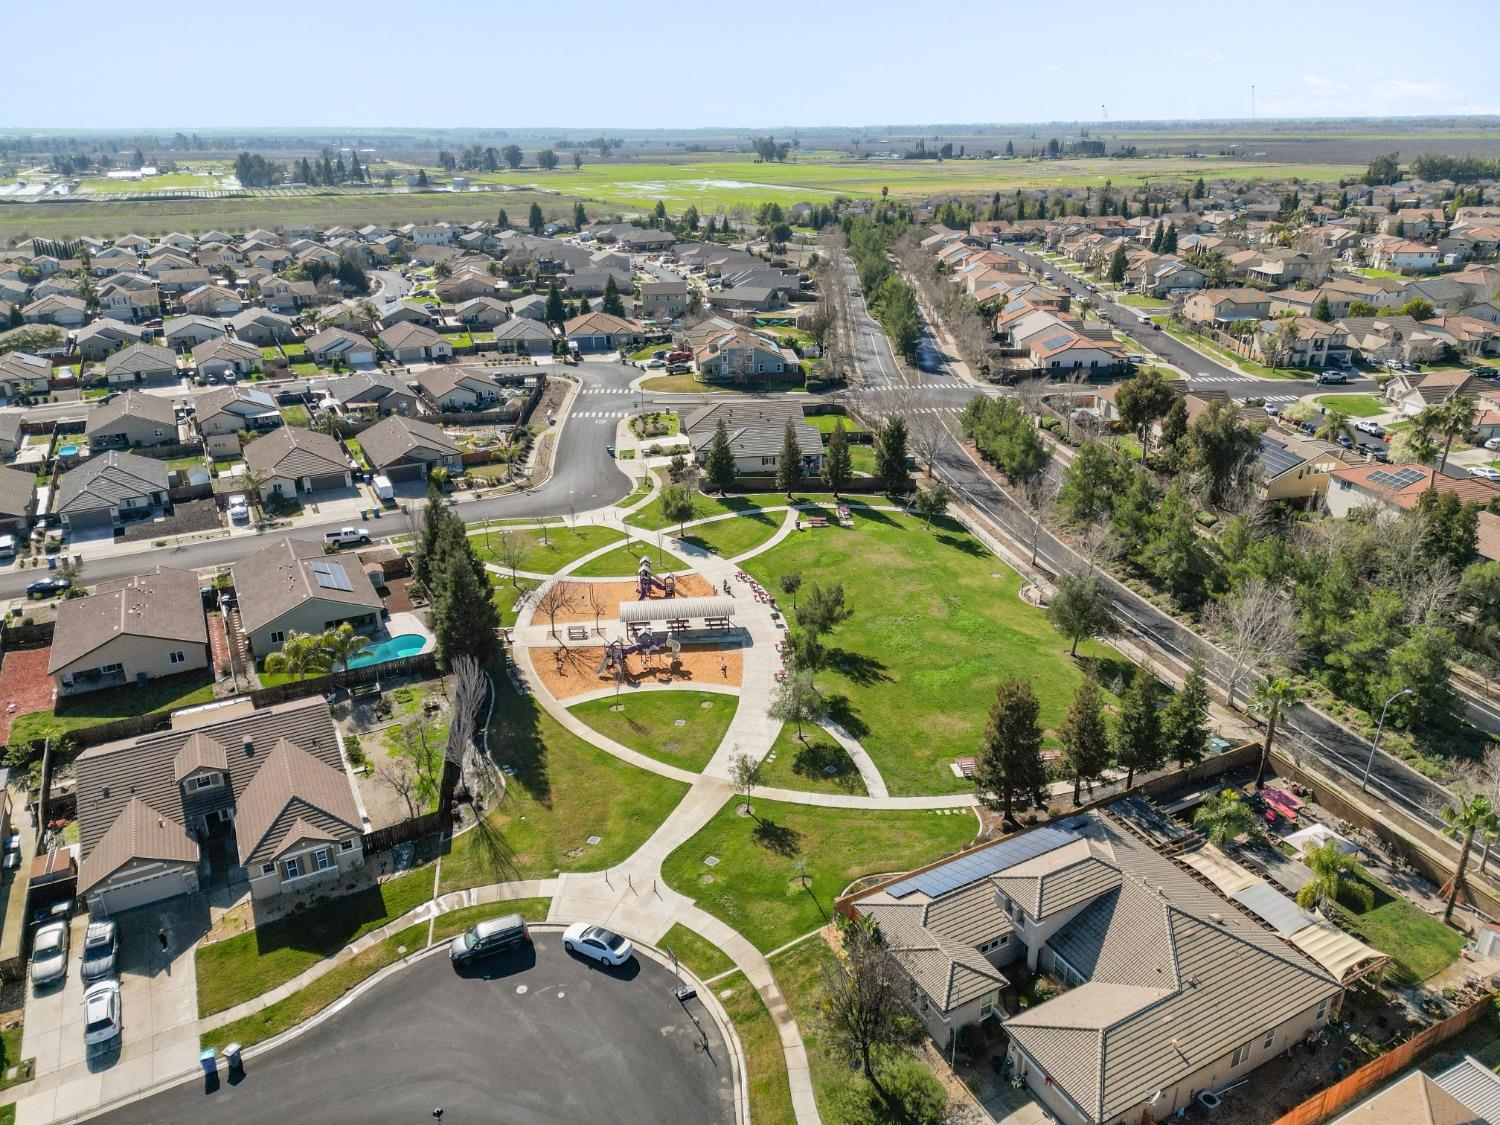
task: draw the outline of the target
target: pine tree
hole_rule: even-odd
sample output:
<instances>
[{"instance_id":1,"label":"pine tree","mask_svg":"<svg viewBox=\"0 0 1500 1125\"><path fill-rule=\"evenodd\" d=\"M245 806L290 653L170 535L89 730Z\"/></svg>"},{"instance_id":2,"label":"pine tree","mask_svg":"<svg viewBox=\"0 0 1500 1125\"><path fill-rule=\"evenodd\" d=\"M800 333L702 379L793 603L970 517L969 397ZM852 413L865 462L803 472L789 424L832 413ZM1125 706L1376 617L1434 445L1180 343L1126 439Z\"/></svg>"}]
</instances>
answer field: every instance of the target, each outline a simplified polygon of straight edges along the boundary
<instances>
[{"instance_id":1,"label":"pine tree","mask_svg":"<svg viewBox=\"0 0 1500 1125\"><path fill-rule=\"evenodd\" d=\"M1163 748L1183 767L1201 760L1205 753L1209 734L1208 721L1210 699L1202 662L1195 659L1181 690L1170 699L1161 714Z\"/></svg>"},{"instance_id":2,"label":"pine tree","mask_svg":"<svg viewBox=\"0 0 1500 1125\"><path fill-rule=\"evenodd\" d=\"M1127 259L1124 244L1120 243L1116 247L1111 260L1108 272L1108 279L1111 283L1118 284L1123 282L1127 266Z\"/></svg>"},{"instance_id":3,"label":"pine tree","mask_svg":"<svg viewBox=\"0 0 1500 1125\"><path fill-rule=\"evenodd\" d=\"M1084 782L1091 784L1101 777L1111 762L1109 734L1104 718L1100 691L1093 678L1088 676L1078 690L1058 734L1065 764L1074 781L1074 805L1081 804L1081 788Z\"/></svg>"},{"instance_id":4,"label":"pine tree","mask_svg":"<svg viewBox=\"0 0 1500 1125\"><path fill-rule=\"evenodd\" d=\"M1178 246L1178 234L1174 223L1169 223L1163 237L1162 252L1166 254L1175 254Z\"/></svg>"},{"instance_id":5,"label":"pine tree","mask_svg":"<svg viewBox=\"0 0 1500 1125\"><path fill-rule=\"evenodd\" d=\"M577 315L581 316L591 311L591 308L587 297L581 295L578 300L577 305Z\"/></svg>"},{"instance_id":6,"label":"pine tree","mask_svg":"<svg viewBox=\"0 0 1500 1125\"><path fill-rule=\"evenodd\" d=\"M601 311L614 316L623 317L625 310L613 274L609 274L606 280L601 306Z\"/></svg>"},{"instance_id":7,"label":"pine tree","mask_svg":"<svg viewBox=\"0 0 1500 1125\"><path fill-rule=\"evenodd\" d=\"M556 325L562 324L567 318L563 300L555 278L549 284L545 308L545 318L547 322Z\"/></svg>"},{"instance_id":8,"label":"pine tree","mask_svg":"<svg viewBox=\"0 0 1500 1125\"><path fill-rule=\"evenodd\" d=\"M533 234L540 234L545 226L545 219L542 211L538 203L533 202L530 207L528 215L528 226Z\"/></svg>"},{"instance_id":9,"label":"pine tree","mask_svg":"<svg viewBox=\"0 0 1500 1125\"><path fill-rule=\"evenodd\" d=\"M578 230L582 230L587 224L588 220L586 211L582 202L575 203L574 216L574 225Z\"/></svg>"},{"instance_id":10,"label":"pine tree","mask_svg":"<svg viewBox=\"0 0 1500 1125\"><path fill-rule=\"evenodd\" d=\"M802 457L798 443L795 424L789 419L785 424L783 444L777 466L776 479L777 489L790 497L802 480L803 474Z\"/></svg>"},{"instance_id":11,"label":"pine tree","mask_svg":"<svg viewBox=\"0 0 1500 1125\"><path fill-rule=\"evenodd\" d=\"M848 485L853 476L852 457L849 450L847 437L842 418L836 422L824 454L823 467L823 476L830 490L836 495Z\"/></svg>"},{"instance_id":12,"label":"pine tree","mask_svg":"<svg viewBox=\"0 0 1500 1125\"><path fill-rule=\"evenodd\" d=\"M713 438L710 443L707 458L706 473L709 484L721 493L734 484L737 473L735 461L729 444L726 420L722 417L717 421Z\"/></svg>"},{"instance_id":13,"label":"pine tree","mask_svg":"<svg viewBox=\"0 0 1500 1125\"><path fill-rule=\"evenodd\" d=\"M906 461L907 432L904 420L894 416L883 425L878 435L876 452L877 476L886 492L901 494L909 489Z\"/></svg>"},{"instance_id":14,"label":"pine tree","mask_svg":"<svg viewBox=\"0 0 1500 1125\"><path fill-rule=\"evenodd\" d=\"M1117 764L1127 770L1126 788L1132 787L1135 772L1157 769L1165 760L1161 743L1161 724L1157 706L1159 686L1154 677L1144 669L1137 668L1121 700L1120 718L1115 729L1114 754Z\"/></svg>"},{"instance_id":15,"label":"pine tree","mask_svg":"<svg viewBox=\"0 0 1500 1125\"><path fill-rule=\"evenodd\" d=\"M504 230L509 229L510 225L506 210L502 208L498 213L497 222L498 229Z\"/></svg>"},{"instance_id":16,"label":"pine tree","mask_svg":"<svg viewBox=\"0 0 1500 1125\"><path fill-rule=\"evenodd\" d=\"M1160 253L1163 236L1163 226L1159 221L1154 226L1152 237L1150 241L1149 248L1152 253Z\"/></svg>"},{"instance_id":17,"label":"pine tree","mask_svg":"<svg viewBox=\"0 0 1500 1125\"><path fill-rule=\"evenodd\" d=\"M1326 294L1320 293L1311 310L1311 318L1327 323L1331 323L1333 319L1329 302Z\"/></svg>"},{"instance_id":18,"label":"pine tree","mask_svg":"<svg viewBox=\"0 0 1500 1125\"><path fill-rule=\"evenodd\" d=\"M492 590L483 566L461 524L455 520L457 534L447 548L432 600L431 623L437 643L436 656L440 667L450 669L457 656L471 656L483 666L495 662L500 654L499 636L501 621L492 597Z\"/></svg>"},{"instance_id":19,"label":"pine tree","mask_svg":"<svg viewBox=\"0 0 1500 1125\"><path fill-rule=\"evenodd\" d=\"M1028 681L1009 679L999 685L979 750L973 779L977 796L986 807L1002 812L1005 820L1011 822L1014 800L1030 798L1037 805L1042 804L1042 791L1045 781L1045 771L1041 756L1042 730L1038 721L1039 704Z\"/></svg>"},{"instance_id":20,"label":"pine tree","mask_svg":"<svg viewBox=\"0 0 1500 1125\"><path fill-rule=\"evenodd\" d=\"M430 187L428 178L425 169L419 169L417 186L420 188Z\"/></svg>"},{"instance_id":21,"label":"pine tree","mask_svg":"<svg viewBox=\"0 0 1500 1125\"><path fill-rule=\"evenodd\" d=\"M449 522L457 517L443 503L438 486L434 483L428 487L426 506L413 557L413 572L418 582L430 592L441 563L441 553L440 542Z\"/></svg>"}]
</instances>

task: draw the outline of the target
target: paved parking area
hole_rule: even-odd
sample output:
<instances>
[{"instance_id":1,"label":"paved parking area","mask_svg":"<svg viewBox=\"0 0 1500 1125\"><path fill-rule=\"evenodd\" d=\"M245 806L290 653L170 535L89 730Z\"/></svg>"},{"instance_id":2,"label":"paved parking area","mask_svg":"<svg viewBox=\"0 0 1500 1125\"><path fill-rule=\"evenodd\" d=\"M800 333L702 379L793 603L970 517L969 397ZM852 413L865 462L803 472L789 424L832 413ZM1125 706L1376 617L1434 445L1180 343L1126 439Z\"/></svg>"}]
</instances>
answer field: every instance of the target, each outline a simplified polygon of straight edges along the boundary
<instances>
[{"instance_id":1,"label":"paved parking area","mask_svg":"<svg viewBox=\"0 0 1500 1125\"><path fill-rule=\"evenodd\" d=\"M207 923L207 904L185 901L133 910L119 917L123 1034L114 1044L92 1049L84 1047L82 1027L83 984L79 973L81 944L88 920L83 914L72 920L69 973L64 984L39 995L28 987L21 1055L36 1058L37 1091L18 1102L17 1125L35 1125L90 1111L98 1106L136 1093L195 1068L198 1048L196 983L193 947ZM164 931L169 941L164 953L157 934Z\"/></svg>"},{"instance_id":2,"label":"paved parking area","mask_svg":"<svg viewBox=\"0 0 1500 1125\"><path fill-rule=\"evenodd\" d=\"M439 1106L446 1121L532 1125L585 1122L655 1125L662 1122L733 1123L733 1064L716 1026L696 1000L678 1004L672 971L641 956L617 970L604 970L564 952L559 931L533 929L534 951L498 955L471 971L457 972L440 952L397 971L294 1039L246 1062L245 1073L223 1083L198 1079L107 1115L113 1125L150 1125L316 1121L323 1125L364 1125L372 1121L427 1121Z\"/></svg>"}]
</instances>

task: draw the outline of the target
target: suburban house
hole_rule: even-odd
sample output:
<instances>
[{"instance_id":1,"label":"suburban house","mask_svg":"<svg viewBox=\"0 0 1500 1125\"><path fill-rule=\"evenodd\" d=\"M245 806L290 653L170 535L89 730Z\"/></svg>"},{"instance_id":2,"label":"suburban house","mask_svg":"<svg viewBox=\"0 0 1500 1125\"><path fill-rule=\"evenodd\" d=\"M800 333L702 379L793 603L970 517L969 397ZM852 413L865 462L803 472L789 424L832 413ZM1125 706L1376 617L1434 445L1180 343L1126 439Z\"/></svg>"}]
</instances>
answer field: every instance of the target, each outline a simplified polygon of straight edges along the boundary
<instances>
[{"instance_id":1,"label":"suburban house","mask_svg":"<svg viewBox=\"0 0 1500 1125\"><path fill-rule=\"evenodd\" d=\"M1434 1075L1415 1069L1333 1120L1331 1125L1460 1125L1480 1125L1500 1119L1500 1075L1471 1056L1465 1056L1462 1060Z\"/></svg>"},{"instance_id":2,"label":"suburban house","mask_svg":"<svg viewBox=\"0 0 1500 1125\"><path fill-rule=\"evenodd\" d=\"M47 324L69 329L81 327L87 319L87 307L84 301L76 297L57 295L52 295L33 301L22 308L22 318L28 324Z\"/></svg>"},{"instance_id":3,"label":"suburban house","mask_svg":"<svg viewBox=\"0 0 1500 1125\"><path fill-rule=\"evenodd\" d=\"M639 326L631 321L598 311L587 313L567 320L564 325L564 334L571 348L575 350L592 352L614 350L631 345L639 339Z\"/></svg>"},{"instance_id":4,"label":"suburban house","mask_svg":"<svg viewBox=\"0 0 1500 1125\"><path fill-rule=\"evenodd\" d=\"M179 351L187 351L207 341L225 336L226 331L221 319L198 315L186 315L168 319L163 326L162 339L166 345Z\"/></svg>"},{"instance_id":5,"label":"suburban house","mask_svg":"<svg viewBox=\"0 0 1500 1125\"><path fill-rule=\"evenodd\" d=\"M1311 938L1327 938L1317 919L1247 872L1242 886L1255 883L1256 899L1229 898L1187 858L1170 858L1125 824L1126 806L1147 804L1139 799L997 840L859 894L846 908L873 919L913 986L913 1009L945 1051L961 1026L999 1018L1009 1036L1009 1067L1049 1113L1070 1125L1111 1125L1163 1119L1275 1059L1329 1021L1342 997L1343 985L1315 958ZM1007 1014L1000 1000L1007 966L1016 961L1062 985L1061 995ZM1268 923L1289 918L1292 930Z\"/></svg>"},{"instance_id":6,"label":"suburban house","mask_svg":"<svg viewBox=\"0 0 1500 1125\"><path fill-rule=\"evenodd\" d=\"M181 379L177 357L170 349L154 344L139 343L130 345L112 354L105 360L104 369L106 379L112 386L175 383Z\"/></svg>"},{"instance_id":7,"label":"suburban house","mask_svg":"<svg viewBox=\"0 0 1500 1125\"><path fill-rule=\"evenodd\" d=\"M1246 288L1208 289L1193 293L1183 302L1183 317L1196 323L1219 327L1234 321L1263 320L1271 316L1271 295L1259 290Z\"/></svg>"},{"instance_id":8,"label":"suburban house","mask_svg":"<svg viewBox=\"0 0 1500 1125\"><path fill-rule=\"evenodd\" d=\"M193 363L199 377L205 379L211 376L222 378L229 376L239 378L261 370L262 360L259 347L247 342L227 337L221 337L199 345L193 349L192 356Z\"/></svg>"},{"instance_id":9,"label":"suburban house","mask_svg":"<svg viewBox=\"0 0 1500 1125\"><path fill-rule=\"evenodd\" d=\"M135 323L155 318L160 312L160 300L155 283L151 279L135 274L115 274L102 282L96 290L101 317Z\"/></svg>"},{"instance_id":10,"label":"suburban house","mask_svg":"<svg viewBox=\"0 0 1500 1125\"><path fill-rule=\"evenodd\" d=\"M378 319L380 328L388 328L398 324L408 323L431 327L438 324L439 318L433 313L424 308L420 302L407 300L386 307L381 313Z\"/></svg>"},{"instance_id":11,"label":"suburban house","mask_svg":"<svg viewBox=\"0 0 1500 1125\"><path fill-rule=\"evenodd\" d=\"M264 309L250 307L228 318L237 339L263 347L295 340L297 336L295 322L289 317Z\"/></svg>"},{"instance_id":12,"label":"suburban house","mask_svg":"<svg viewBox=\"0 0 1500 1125\"><path fill-rule=\"evenodd\" d=\"M28 352L14 351L0 354L0 387L8 398L28 388L31 393L48 390L53 367L49 360Z\"/></svg>"},{"instance_id":13,"label":"suburban house","mask_svg":"<svg viewBox=\"0 0 1500 1125\"><path fill-rule=\"evenodd\" d=\"M516 298L511 301L511 311L513 316L538 321L545 321L546 315L546 296L533 294Z\"/></svg>"},{"instance_id":14,"label":"suburban house","mask_svg":"<svg viewBox=\"0 0 1500 1125\"><path fill-rule=\"evenodd\" d=\"M57 483L53 512L60 516L64 526L74 531L86 528L120 527L126 522L150 517L156 511L169 506L167 469L164 462L123 451L111 450L63 473Z\"/></svg>"},{"instance_id":15,"label":"suburban house","mask_svg":"<svg viewBox=\"0 0 1500 1125\"><path fill-rule=\"evenodd\" d=\"M245 431L259 431L273 429L282 425L282 417L272 397L263 391L246 387L231 386L214 389L196 398L195 424L207 452L214 457L238 456L241 451L240 432Z\"/></svg>"},{"instance_id":16,"label":"suburban house","mask_svg":"<svg viewBox=\"0 0 1500 1125\"><path fill-rule=\"evenodd\" d=\"M171 444L178 442L178 429L174 407L169 400L161 396L129 391L89 413L85 428L90 444L95 450Z\"/></svg>"},{"instance_id":17,"label":"suburban house","mask_svg":"<svg viewBox=\"0 0 1500 1125\"><path fill-rule=\"evenodd\" d=\"M454 473L462 472L462 453L458 446L437 425L401 416L392 416L384 419L360 434L361 447L376 472L394 481L417 480L425 478L433 467L443 467Z\"/></svg>"},{"instance_id":18,"label":"suburban house","mask_svg":"<svg viewBox=\"0 0 1500 1125\"><path fill-rule=\"evenodd\" d=\"M284 278L278 277L260 282L261 301L272 311L292 314L317 302L317 290L315 285L308 281L290 281Z\"/></svg>"},{"instance_id":19,"label":"suburban house","mask_svg":"<svg viewBox=\"0 0 1500 1125\"><path fill-rule=\"evenodd\" d=\"M1415 508L1424 493L1431 489L1439 493L1455 493L1462 502L1485 506L1500 497L1500 485L1481 478L1469 476L1452 477L1421 464L1372 464L1343 468L1333 472L1323 506L1324 514L1337 518L1344 518L1358 508L1376 508L1393 514Z\"/></svg>"},{"instance_id":20,"label":"suburban house","mask_svg":"<svg viewBox=\"0 0 1500 1125\"><path fill-rule=\"evenodd\" d=\"M142 330L125 321L101 318L78 330L75 336L75 346L80 357L85 361L96 361L104 358L113 352L131 344L141 342L143 338Z\"/></svg>"},{"instance_id":21,"label":"suburban house","mask_svg":"<svg viewBox=\"0 0 1500 1125\"><path fill-rule=\"evenodd\" d=\"M695 368L705 381L745 383L773 381L799 369L799 360L795 353L770 337L758 335L743 327L735 325L705 339L693 352Z\"/></svg>"},{"instance_id":22,"label":"suburban house","mask_svg":"<svg viewBox=\"0 0 1500 1125\"><path fill-rule=\"evenodd\" d=\"M494 326L493 333L496 349L505 354L551 354L554 337L549 328L539 321L522 316L517 316Z\"/></svg>"},{"instance_id":23,"label":"suburban house","mask_svg":"<svg viewBox=\"0 0 1500 1125\"><path fill-rule=\"evenodd\" d=\"M1338 324L1324 322L1307 315L1260 321L1250 339L1255 357L1260 362L1295 368L1321 368L1349 359L1348 333Z\"/></svg>"},{"instance_id":24,"label":"suburban house","mask_svg":"<svg viewBox=\"0 0 1500 1125\"><path fill-rule=\"evenodd\" d=\"M292 632L317 635L346 622L362 633L378 627L383 603L355 557L325 554L320 541L287 538L242 559L230 569L238 598L243 632L258 659L278 650Z\"/></svg>"},{"instance_id":25,"label":"suburban house","mask_svg":"<svg viewBox=\"0 0 1500 1125\"><path fill-rule=\"evenodd\" d=\"M509 319L509 311L504 302L489 296L480 296L462 302L455 310L455 318L459 323L487 330Z\"/></svg>"},{"instance_id":26,"label":"suburban house","mask_svg":"<svg viewBox=\"0 0 1500 1125\"><path fill-rule=\"evenodd\" d=\"M256 710L237 702L206 705L206 719L222 708L225 718L161 731L89 748L75 761L81 858L77 888L95 914L112 914L198 891L204 882L246 878L257 901L282 896L326 896L351 888L348 880L363 866L362 821L352 782L344 768L340 736L321 696Z\"/></svg>"},{"instance_id":27,"label":"suburban house","mask_svg":"<svg viewBox=\"0 0 1500 1125\"><path fill-rule=\"evenodd\" d=\"M380 342L389 354L402 363L427 362L452 358L453 346L443 337L431 329L419 324L404 322L383 330L379 335Z\"/></svg>"},{"instance_id":28,"label":"suburban house","mask_svg":"<svg viewBox=\"0 0 1500 1125\"><path fill-rule=\"evenodd\" d=\"M1267 500L1303 505L1311 510L1319 510L1328 490L1330 474L1353 463L1356 456L1331 443L1275 431L1265 431L1260 434L1259 460L1262 470L1262 497Z\"/></svg>"},{"instance_id":29,"label":"suburban house","mask_svg":"<svg viewBox=\"0 0 1500 1125\"><path fill-rule=\"evenodd\" d=\"M1336 322L1347 332L1350 347L1368 360L1414 362L1433 362L1440 358L1451 344L1451 338L1440 328L1404 315L1383 315L1374 317L1347 317Z\"/></svg>"},{"instance_id":30,"label":"suburban house","mask_svg":"<svg viewBox=\"0 0 1500 1125\"><path fill-rule=\"evenodd\" d=\"M1436 247L1400 238L1377 237L1366 241L1370 263L1374 268L1405 273L1425 272L1436 267L1439 260L1439 251Z\"/></svg>"},{"instance_id":31,"label":"suburban house","mask_svg":"<svg viewBox=\"0 0 1500 1125\"><path fill-rule=\"evenodd\" d=\"M443 412L471 412L494 409L506 399L507 390L480 368L426 368L417 375L416 381L421 397L436 410Z\"/></svg>"},{"instance_id":32,"label":"suburban house","mask_svg":"<svg viewBox=\"0 0 1500 1125\"><path fill-rule=\"evenodd\" d=\"M24 536L32 524L37 504L37 493L35 477L31 472L0 466L0 534Z\"/></svg>"},{"instance_id":33,"label":"suburban house","mask_svg":"<svg viewBox=\"0 0 1500 1125\"><path fill-rule=\"evenodd\" d=\"M1111 369L1124 362L1126 351L1111 339L1081 335L1060 324L1055 331L1039 335L1029 345L1028 350L1034 367L1048 371L1090 369Z\"/></svg>"},{"instance_id":34,"label":"suburban house","mask_svg":"<svg viewBox=\"0 0 1500 1125\"><path fill-rule=\"evenodd\" d=\"M60 695L81 693L211 668L211 653L197 576L189 571L160 567L150 573L100 582L92 595L59 602L48 668Z\"/></svg>"},{"instance_id":35,"label":"suburban house","mask_svg":"<svg viewBox=\"0 0 1500 1125\"><path fill-rule=\"evenodd\" d=\"M800 404L767 399L763 401L719 402L703 405L682 416L682 431L688 438L695 457L700 464L706 464L709 445L713 440L720 420L724 421L730 449L734 457L737 472L748 475L775 474L780 463L787 424L791 423L803 464L804 475L815 475L821 471L823 447L820 431L805 421Z\"/></svg>"},{"instance_id":36,"label":"suburban house","mask_svg":"<svg viewBox=\"0 0 1500 1125\"><path fill-rule=\"evenodd\" d=\"M23 441L22 425L24 418L18 413L0 415L0 457L8 458L15 455L22 445Z\"/></svg>"},{"instance_id":37,"label":"suburban house","mask_svg":"<svg viewBox=\"0 0 1500 1125\"><path fill-rule=\"evenodd\" d=\"M1413 417L1429 406L1440 406L1456 395L1476 393L1478 381L1468 372L1461 369L1419 373L1397 371L1383 390L1384 397L1406 417Z\"/></svg>"},{"instance_id":38,"label":"suburban house","mask_svg":"<svg viewBox=\"0 0 1500 1125\"><path fill-rule=\"evenodd\" d=\"M227 318L241 311L245 304L236 293L221 286L210 284L191 290L180 299L186 313L211 317Z\"/></svg>"},{"instance_id":39,"label":"suburban house","mask_svg":"<svg viewBox=\"0 0 1500 1125\"><path fill-rule=\"evenodd\" d=\"M690 286L686 280L659 280L655 281L642 281L638 286L640 297L639 311L642 318L658 320L672 320L685 315L688 309Z\"/></svg>"},{"instance_id":40,"label":"suburban house","mask_svg":"<svg viewBox=\"0 0 1500 1125\"><path fill-rule=\"evenodd\" d=\"M286 499L320 491L351 487L352 479L349 461L340 442L330 435L302 428L283 426L257 438L244 447L246 468L264 476L266 482L259 492L264 501L278 495Z\"/></svg>"},{"instance_id":41,"label":"suburban house","mask_svg":"<svg viewBox=\"0 0 1500 1125\"><path fill-rule=\"evenodd\" d=\"M376 358L375 345L362 335L340 328L332 327L323 330L308 338L305 343L308 354L316 363L330 365L340 363L351 366L363 366L374 365Z\"/></svg>"},{"instance_id":42,"label":"suburban house","mask_svg":"<svg viewBox=\"0 0 1500 1125\"><path fill-rule=\"evenodd\" d=\"M418 411L418 397L399 377L386 372L379 371L366 374L352 375L330 380L325 385L326 394L335 400L345 412L412 415Z\"/></svg>"}]
</instances>

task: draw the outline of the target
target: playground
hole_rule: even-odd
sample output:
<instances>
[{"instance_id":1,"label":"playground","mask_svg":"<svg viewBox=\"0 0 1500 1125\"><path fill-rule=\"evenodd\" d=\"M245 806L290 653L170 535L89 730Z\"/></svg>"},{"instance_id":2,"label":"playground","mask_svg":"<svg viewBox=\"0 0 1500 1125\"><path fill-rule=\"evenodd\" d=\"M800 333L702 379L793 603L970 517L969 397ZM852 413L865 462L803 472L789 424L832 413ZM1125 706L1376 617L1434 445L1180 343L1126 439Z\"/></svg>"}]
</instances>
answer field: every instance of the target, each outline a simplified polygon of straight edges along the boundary
<instances>
[{"instance_id":1,"label":"playground","mask_svg":"<svg viewBox=\"0 0 1500 1125\"><path fill-rule=\"evenodd\" d=\"M596 616L602 620L618 619L620 603L641 600L639 580L599 581L575 581L570 577L564 580L570 588L569 604L559 609L556 616L557 624L583 622L593 623ZM712 596L715 592L706 580L697 574L676 575L675 594L678 598L703 597ZM548 624L549 618L539 609L533 620L533 624Z\"/></svg>"},{"instance_id":2,"label":"playground","mask_svg":"<svg viewBox=\"0 0 1500 1125\"><path fill-rule=\"evenodd\" d=\"M621 685L626 692L636 685L646 683L740 685L743 667L742 654L738 649L702 644L682 644L675 656L665 652L654 655L636 651L625 657L625 676ZM536 647L531 654L535 670L554 697L562 701L617 686L613 670L600 671L606 657L606 647L597 644L551 650Z\"/></svg>"}]
</instances>

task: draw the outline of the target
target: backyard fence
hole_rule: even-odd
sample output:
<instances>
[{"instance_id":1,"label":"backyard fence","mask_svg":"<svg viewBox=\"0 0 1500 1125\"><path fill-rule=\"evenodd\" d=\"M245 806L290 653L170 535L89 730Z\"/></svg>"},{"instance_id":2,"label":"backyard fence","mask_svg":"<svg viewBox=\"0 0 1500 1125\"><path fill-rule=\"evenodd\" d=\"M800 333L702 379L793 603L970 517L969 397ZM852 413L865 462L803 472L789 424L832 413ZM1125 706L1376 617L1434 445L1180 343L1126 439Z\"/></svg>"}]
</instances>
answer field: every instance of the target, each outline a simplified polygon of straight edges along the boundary
<instances>
[{"instance_id":1,"label":"backyard fence","mask_svg":"<svg viewBox=\"0 0 1500 1125\"><path fill-rule=\"evenodd\" d=\"M1433 1024L1407 1041L1355 1071L1339 1082L1317 1093L1275 1121L1272 1125L1316 1125L1345 1106L1362 1097L1389 1078L1413 1063L1418 1057L1467 1028L1483 1016L1495 999L1493 993L1485 995L1465 1009L1443 1021Z\"/></svg>"},{"instance_id":2,"label":"backyard fence","mask_svg":"<svg viewBox=\"0 0 1500 1125\"><path fill-rule=\"evenodd\" d=\"M350 671L299 680L253 690L247 694L258 708L312 695L328 693L342 687L351 687L399 676L427 677L437 673L435 654L427 653L348 670Z\"/></svg>"},{"instance_id":3,"label":"backyard fence","mask_svg":"<svg viewBox=\"0 0 1500 1125\"><path fill-rule=\"evenodd\" d=\"M38 622L20 623L8 617L0 627L0 649L7 651L18 648L29 647L51 643L54 636L55 622L50 620Z\"/></svg>"}]
</instances>

